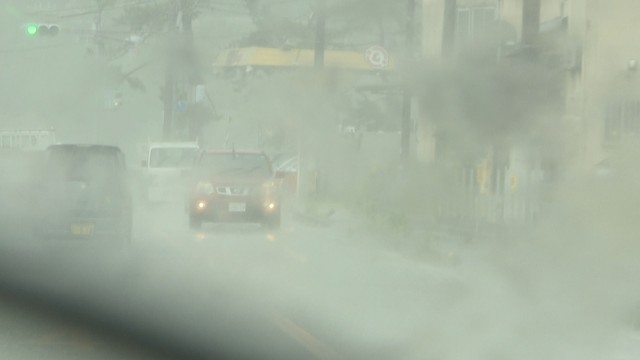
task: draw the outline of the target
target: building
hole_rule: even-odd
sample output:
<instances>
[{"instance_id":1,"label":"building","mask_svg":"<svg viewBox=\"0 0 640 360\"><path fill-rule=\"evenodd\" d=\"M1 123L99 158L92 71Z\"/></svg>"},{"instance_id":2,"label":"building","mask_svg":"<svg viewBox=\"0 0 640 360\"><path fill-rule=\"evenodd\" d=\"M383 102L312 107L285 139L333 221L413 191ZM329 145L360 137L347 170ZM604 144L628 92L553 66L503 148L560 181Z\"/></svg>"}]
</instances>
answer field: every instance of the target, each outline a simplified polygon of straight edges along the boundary
<instances>
[{"instance_id":1,"label":"building","mask_svg":"<svg viewBox=\"0 0 640 360\"><path fill-rule=\"evenodd\" d=\"M482 52L500 62L507 64L511 62L512 54L524 49L523 29L528 29L523 24L523 0L423 0L423 16L422 57L429 63L437 66L455 62L463 58ZM552 33L560 27L566 26L567 4L566 0L539 0L539 8L534 19L537 26L535 32ZM427 161L433 160L436 156L435 128L425 109L421 109L417 137L417 158ZM546 42L542 45L557 53L560 50L557 43ZM562 78L557 81L563 82Z\"/></svg>"},{"instance_id":2,"label":"building","mask_svg":"<svg viewBox=\"0 0 640 360\"><path fill-rule=\"evenodd\" d=\"M416 148L418 159L428 163L447 163L453 186L443 195L438 210L441 218L455 229L467 229L470 234L500 224L527 224L536 219L543 206L540 195L544 190L544 179L553 173L554 161L571 152L564 143L565 95L570 72L565 67L565 48L568 31L568 3L564 0L423 0L423 32L422 55L428 65L429 81L436 84L430 94L419 100ZM433 111L444 104L445 111Z\"/></svg>"},{"instance_id":3,"label":"building","mask_svg":"<svg viewBox=\"0 0 640 360\"><path fill-rule=\"evenodd\" d=\"M566 153L578 166L589 167L605 158L610 151L618 145L635 139L640 134L640 87L638 71L640 53L635 37L631 31L637 24L637 12L640 8L640 2L632 0L609 1L603 0L423 0L423 22L431 26L424 26L422 50L423 57L434 63L452 59L447 49L451 48L454 58L457 51L481 40L483 35L497 28L499 41L497 59L504 58L511 48L523 43L523 33L527 28L523 21L524 3L539 5L539 10L533 16L537 41L547 47L553 42L552 49L565 71L561 77L564 105L562 119L558 121L558 131L563 133ZM434 129L429 126L430 120L426 119L418 134L418 156L422 159L433 159L435 155ZM553 32L561 26L562 32Z\"/></svg>"},{"instance_id":4,"label":"building","mask_svg":"<svg viewBox=\"0 0 640 360\"><path fill-rule=\"evenodd\" d=\"M454 67L479 54L489 55L496 68L500 70L530 62L545 68L550 75L554 91L544 101L553 104L549 113L533 112L537 118L525 117L525 121L538 122L544 126L528 129L530 134L515 141L511 135L505 143L489 143L472 149L474 157L471 162L457 164L460 170L454 175L460 186L455 192L446 194L442 207L452 217L475 225L488 223L527 222L535 218L542 208L547 180L562 170L575 169L590 172L598 164L612 155L621 145L636 144L640 133L640 80L638 72L640 53L633 30L637 23L640 2L631 0L424 0L423 7L424 24L422 54L428 64L436 69L447 69L452 63ZM424 162L437 162L440 156L442 119L438 119L428 107L445 101L421 104L417 131L417 157ZM491 109L509 104L482 95L493 90L485 84L471 89L473 96L495 101L483 105ZM451 117L460 116L472 118L461 127L468 132L482 114L468 112L443 114ZM479 70L472 69L455 79L460 82L473 77ZM461 136L458 146L474 141ZM504 127L510 126L508 121L499 124ZM533 133L541 129L543 136Z\"/></svg>"},{"instance_id":5,"label":"building","mask_svg":"<svg viewBox=\"0 0 640 360\"><path fill-rule=\"evenodd\" d=\"M634 32L630 30L638 26L637 14L640 9L640 3L632 0L607 1L603 0L571 0L568 7L570 42L567 49L567 66L570 71L567 80L568 84L566 108L566 119L575 123L575 127L581 130L582 139L581 148L586 164L593 164L605 158L611 150L623 143L636 140L640 132L640 79L637 72L640 53Z\"/></svg>"}]
</instances>

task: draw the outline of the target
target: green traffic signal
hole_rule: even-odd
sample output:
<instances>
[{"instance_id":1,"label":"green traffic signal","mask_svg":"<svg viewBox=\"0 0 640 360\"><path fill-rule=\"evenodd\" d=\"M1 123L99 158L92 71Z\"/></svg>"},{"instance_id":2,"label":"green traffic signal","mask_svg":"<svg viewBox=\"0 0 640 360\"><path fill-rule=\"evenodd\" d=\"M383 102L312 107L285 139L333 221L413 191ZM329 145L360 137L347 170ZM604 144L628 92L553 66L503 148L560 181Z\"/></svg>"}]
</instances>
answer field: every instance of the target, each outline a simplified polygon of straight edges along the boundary
<instances>
[{"instance_id":1,"label":"green traffic signal","mask_svg":"<svg viewBox=\"0 0 640 360\"><path fill-rule=\"evenodd\" d=\"M27 35L32 36L36 36L38 33L38 25L36 24L27 24L26 27L26 31Z\"/></svg>"},{"instance_id":2,"label":"green traffic signal","mask_svg":"<svg viewBox=\"0 0 640 360\"><path fill-rule=\"evenodd\" d=\"M32 37L53 37L57 36L60 30L59 25L55 24L37 23L28 23L23 25L27 36Z\"/></svg>"}]
</instances>

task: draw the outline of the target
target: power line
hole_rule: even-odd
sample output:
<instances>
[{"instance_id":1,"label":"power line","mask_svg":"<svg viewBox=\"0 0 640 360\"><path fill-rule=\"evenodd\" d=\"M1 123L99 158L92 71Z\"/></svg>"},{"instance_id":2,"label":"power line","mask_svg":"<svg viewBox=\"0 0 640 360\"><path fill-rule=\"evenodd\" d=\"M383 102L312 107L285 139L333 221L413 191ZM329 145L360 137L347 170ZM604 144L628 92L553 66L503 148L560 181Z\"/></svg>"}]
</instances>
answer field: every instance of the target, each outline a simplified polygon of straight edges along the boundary
<instances>
[{"instance_id":1,"label":"power line","mask_svg":"<svg viewBox=\"0 0 640 360\"><path fill-rule=\"evenodd\" d=\"M97 12L98 10L96 4L91 6L73 7L62 8L54 10L43 10L28 12L29 15L43 15L52 14L71 11L90 11ZM156 0L132 0L125 3L116 4L104 8L103 11L107 11L120 9L132 6L140 5L144 3L155 4L159 2Z\"/></svg>"},{"instance_id":2,"label":"power line","mask_svg":"<svg viewBox=\"0 0 640 360\"><path fill-rule=\"evenodd\" d=\"M248 8L247 7L246 3L242 2L232 1L223 1L219 0L217 1L211 1L208 3L213 5L232 6L236 6L244 8Z\"/></svg>"},{"instance_id":3,"label":"power line","mask_svg":"<svg viewBox=\"0 0 640 360\"><path fill-rule=\"evenodd\" d=\"M35 47L25 48L2 49L0 49L0 53L6 54L15 53L20 53L37 51L54 49L65 48L73 47L77 44L65 44L63 45L52 45Z\"/></svg>"}]
</instances>

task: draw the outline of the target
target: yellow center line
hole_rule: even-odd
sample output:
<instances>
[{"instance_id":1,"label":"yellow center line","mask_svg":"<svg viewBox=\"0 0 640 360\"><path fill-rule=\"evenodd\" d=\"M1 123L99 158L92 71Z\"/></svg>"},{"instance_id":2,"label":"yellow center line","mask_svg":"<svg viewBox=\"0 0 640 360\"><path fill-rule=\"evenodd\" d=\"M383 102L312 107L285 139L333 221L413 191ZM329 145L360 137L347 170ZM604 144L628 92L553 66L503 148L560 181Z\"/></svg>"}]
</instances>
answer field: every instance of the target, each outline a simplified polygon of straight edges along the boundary
<instances>
[{"instance_id":1,"label":"yellow center line","mask_svg":"<svg viewBox=\"0 0 640 360\"><path fill-rule=\"evenodd\" d=\"M53 346L60 345L72 347L75 350L93 351L97 343L87 331L71 329L64 329L60 328L41 335L27 342L27 343L39 346Z\"/></svg>"},{"instance_id":2,"label":"yellow center line","mask_svg":"<svg viewBox=\"0 0 640 360\"><path fill-rule=\"evenodd\" d=\"M277 313L274 313L269 316L269 320L288 336L300 344L316 358L322 360L330 360L343 359L336 352L327 345L323 343L306 330L282 315Z\"/></svg>"}]
</instances>

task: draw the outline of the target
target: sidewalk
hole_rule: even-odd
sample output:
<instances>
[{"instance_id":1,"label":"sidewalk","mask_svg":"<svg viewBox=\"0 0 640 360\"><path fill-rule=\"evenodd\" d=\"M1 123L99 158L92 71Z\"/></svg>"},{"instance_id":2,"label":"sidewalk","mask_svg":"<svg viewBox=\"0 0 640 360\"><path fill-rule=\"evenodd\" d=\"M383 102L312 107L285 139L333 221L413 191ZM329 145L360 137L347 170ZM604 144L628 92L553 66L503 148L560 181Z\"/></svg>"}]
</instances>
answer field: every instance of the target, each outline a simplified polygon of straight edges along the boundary
<instances>
[{"instance_id":1,"label":"sidewalk","mask_svg":"<svg viewBox=\"0 0 640 360\"><path fill-rule=\"evenodd\" d=\"M353 240L380 247L384 251L417 261L443 265L451 265L457 263L459 254L467 243L464 239L446 234L440 234L435 231L430 231L420 226L412 225L412 229L407 233L400 233L390 228L385 228L384 224L377 223L372 226L371 219L367 219L367 215L345 204L335 200L317 199L304 203L295 203L296 199L291 199L293 219L297 222L309 226L329 228L353 234Z\"/></svg>"},{"instance_id":2,"label":"sidewalk","mask_svg":"<svg viewBox=\"0 0 640 360\"><path fill-rule=\"evenodd\" d=\"M293 218L297 221L308 225L324 227L334 226L338 222L344 221L348 218L345 206L337 202L323 199L312 199L305 201L303 201L293 198L289 200L293 210Z\"/></svg>"}]
</instances>

